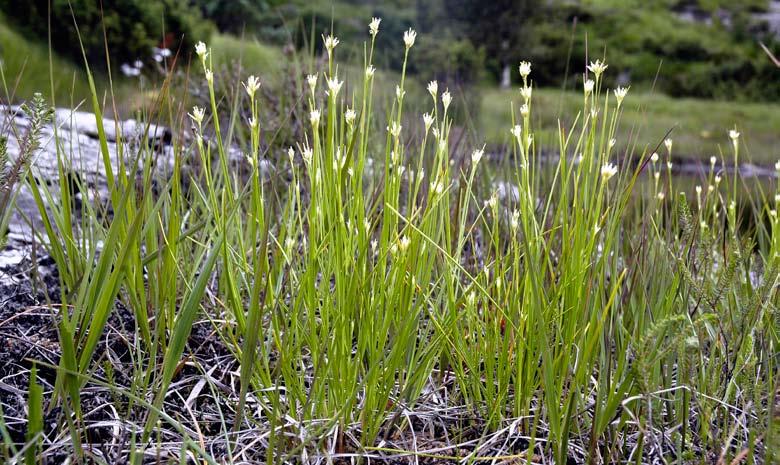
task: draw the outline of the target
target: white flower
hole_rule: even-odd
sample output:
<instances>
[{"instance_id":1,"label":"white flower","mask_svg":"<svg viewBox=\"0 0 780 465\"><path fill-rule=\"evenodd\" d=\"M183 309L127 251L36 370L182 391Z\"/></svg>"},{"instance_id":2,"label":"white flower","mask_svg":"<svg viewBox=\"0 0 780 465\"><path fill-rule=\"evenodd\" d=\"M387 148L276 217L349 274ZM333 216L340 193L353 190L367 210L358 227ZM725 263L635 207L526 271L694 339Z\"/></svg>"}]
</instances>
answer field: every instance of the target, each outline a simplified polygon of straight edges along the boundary
<instances>
[{"instance_id":1,"label":"white flower","mask_svg":"<svg viewBox=\"0 0 780 465\"><path fill-rule=\"evenodd\" d=\"M609 140L608 144L610 149L612 149L616 144L616 139L613 138Z\"/></svg>"},{"instance_id":2,"label":"white flower","mask_svg":"<svg viewBox=\"0 0 780 465\"><path fill-rule=\"evenodd\" d=\"M402 125L398 124L397 122L393 122L390 126L387 127L387 129L394 137L398 137L399 136L402 129Z\"/></svg>"},{"instance_id":3,"label":"white flower","mask_svg":"<svg viewBox=\"0 0 780 465\"><path fill-rule=\"evenodd\" d=\"M740 136L740 133L737 131L733 129L729 131L729 136L734 143L736 143L736 142Z\"/></svg>"},{"instance_id":4,"label":"white flower","mask_svg":"<svg viewBox=\"0 0 780 465\"><path fill-rule=\"evenodd\" d=\"M328 36L324 38L324 45L327 50L327 51L330 56L332 52L339 43L339 39L332 36L333 35L328 35Z\"/></svg>"},{"instance_id":5,"label":"white flower","mask_svg":"<svg viewBox=\"0 0 780 465\"><path fill-rule=\"evenodd\" d=\"M310 164L311 161L313 157L313 150L308 146L304 146L301 153L303 159L306 164Z\"/></svg>"},{"instance_id":6,"label":"white flower","mask_svg":"<svg viewBox=\"0 0 780 465\"><path fill-rule=\"evenodd\" d=\"M318 126L320 119L321 114L319 110L312 110L310 113L310 119L312 126Z\"/></svg>"},{"instance_id":7,"label":"white flower","mask_svg":"<svg viewBox=\"0 0 780 465\"><path fill-rule=\"evenodd\" d=\"M401 252L405 252L408 248L411 242L410 238L407 236L403 236L399 241L399 247Z\"/></svg>"},{"instance_id":8,"label":"white flower","mask_svg":"<svg viewBox=\"0 0 780 465\"><path fill-rule=\"evenodd\" d=\"M532 95L532 87L528 86L524 86L524 87L520 89L520 93L526 102L530 100Z\"/></svg>"},{"instance_id":9,"label":"white flower","mask_svg":"<svg viewBox=\"0 0 780 465\"><path fill-rule=\"evenodd\" d=\"M371 36L374 37L378 34L380 22L381 22L381 18L372 17L371 21L369 24L369 31Z\"/></svg>"},{"instance_id":10,"label":"white flower","mask_svg":"<svg viewBox=\"0 0 780 465\"><path fill-rule=\"evenodd\" d=\"M518 139L518 141L521 139L522 135L522 127L519 125L515 125L510 131L513 136Z\"/></svg>"},{"instance_id":11,"label":"white flower","mask_svg":"<svg viewBox=\"0 0 780 465\"><path fill-rule=\"evenodd\" d=\"M290 163L293 164L295 153L294 149L292 146L288 148L288 158L290 159Z\"/></svg>"},{"instance_id":12,"label":"white flower","mask_svg":"<svg viewBox=\"0 0 780 465\"><path fill-rule=\"evenodd\" d=\"M308 74L306 78L308 84L312 92L314 92L317 84L318 78L316 74Z\"/></svg>"},{"instance_id":13,"label":"white flower","mask_svg":"<svg viewBox=\"0 0 780 465\"><path fill-rule=\"evenodd\" d=\"M613 163L608 163L603 165L600 172L603 180L607 181L614 176L617 172L617 168Z\"/></svg>"},{"instance_id":14,"label":"white flower","mask_svg":"<svg viewBox=\"0 0 780 465\"><path fill-rule=\"evenodd\" d=\"M339 81L337 77L333 77L332 79L327 79L327 83L330 94L329 95L335 98L340 90L341 87L343 83L343 81Z\"/></svg>"},{"instance_id":15,"label":"white flower","mask_svg":"<svg viewBox=\"0 0 780 465\"><path fill-rule=\"evenodd\" d=\"M396 85L395 91L397 100L401 100L402 99L406 92L401 89L400 86Z\"/></svg>"},{"instance_id":16,"label":"white flower","mask_svg":"<svg viewBox=\"0 0 780 465\"><path fill-rule=\"evenodd\" d=\"M447 110L452 100L451 93L447 90L446 89L442 95L442 101L445 111Z\"/></svg>"},{"instance_id":17,"label":"white flower","mask_svg":"<svg viewBox=\"0 0 780 465\"><path fill-rule=\"evenodd\" d=\"M660 179L660 172L656 171L653 175L655 180L656 180L656 181Z\"/></svg>"},{"instance_id":18,"label":"white flower","mask_svg":"<svg viewBox=\"0 0 780 465\"><path fill-rule=\"evenodd\" d=\"M259 123L258 120L253 117L250 117L248 121L250 127L254 129L256 129L257 128Z\"/></svg>"},{"instance_id":19,"label":"white flower","mask_svg":"<svg viewBox=\"0 0 780 465\"><path fill-rule=\"evenodd\" d=\"M697 185L696 184L695 189L697 196L701 195L702 189L701 185Z\"/></svg>"},{"instance_id":20,"label":"white flower","mask_svg":"<svg viewBox=\"0 0 780 465\"><path fill-rule=\"evenodd\" d=\"M208 69L205 72L205 77L208 84L213 84L213 74L212 70Z\"/></svg>"},{"instance_id":21,"label":"white flower","mask_svg":"<svg viewBox=\"0 0 780 465\"><path fill-rule=\"evenodd\" d=\"M659 191L657 195L658 200L663 201L665 197L665 193L663 191Z\"/></svg>"},{"instance_id":22,"label":"white flower","mask_svg":"<svg viewBox=\"0 0 780 465\"><path fill-rule=\"evenodd\" d=\"M776 171L780 172L780 160L776 162L775 167Z\"/></svg>"},{"instance_id":23,"label":"white flower","mask_svg":"<svg viewBox=\"0 0 780 465\"><path fill-rule=\"evenodd\" d=\"M520 112L523 117L524 117L528 116L529 112L529 108L527 104L523 104L520 108Z\"/></svg>"},{"instance_id":24,"label":"white flower","mask_svg":"<svg viewBox=\"0 0 780 465\"><path fill-rule=\"evenodd\" d=\"M716 164L717 160L715 156L711 156L710 159L710 163L713 167Z\"/></svg>"},{"instance_id":25,"label":"white flower","mask_svg":"<svg viewBox=\"0 0 780 465\"><path fill-rule=\"evenodd\" d=\"M670 161L667 161L666 166L667 164L667 169L670 170L672 169L673 165L674 164Z\"/></svg>"},{"instance_id":26,"label":"white flower","mask_svg":"<svg viewBox=\"0 0 780 465\"><path fill-rule=\"evenodd\" d=\"M251 74L244 85L245 89L250 98L254 98L255 93L259 89L260 85L259 79L255 76Z\"/></svg>"},{"instance_id":27,"label":"white flower","mask_svg":"<svg viewBox=\"0 0 780 465\"><path fill-rule=\"evenodd\" d=\"M776 194L774 198L775 199L775 203L780 203L780 194Z\"/></svg>"},{"instance_id":28,"label":"white flower","mask_svg":"<svg viewBox=\"0 0 780 465\"><path fill-rule=\"evenodd\" d=\"M614 90L614 94L616 98L617 102L617 105L620 106L627 93L629 89L629 88L618 87L618 88Z\"/></svg>"},{"instance_id":29,"label":"white flower","mask_svg":"<svg viewBox=\"0 0 780 465\"><path fill-rule=\"evenodd\" d=\"M492 209L496 209L496 208L498 204L498 197L497 192L493 192L493 193L490 198L486 201L486 205Z\"/></svg>"},{"instance_id":30,"label":"white flower","mask_svg":"<svg viewBox=\"0 0 780 465\"><path fill-rule=\"evenodd\" d=\"M671 152L672 150L673 144L673 140L669 138L667 138L666 140L665 138L664 144L668 152Z\"/></svg>"},{"instance_id":31,"label":"white flower","mask_svg":"<svg viewBox=\"0 0 780 465\"><path fill-rule=\"evenodd\" d=\"M347 124L352 125L354 122L356 118L356 113L354 109L347 109L345 113L345 119L347 123Z\"/></svg>"},{"instance_id":32,"label":"white flower","mask_svg":"<svg viewBox=\"0 0 780 465\"><path fill-rule=\"evenodd\" d=\"M590 94L594 89L595 83L593 80L589 79L585 81L584 82L583 86L584 88L584 92L586 96Z\"/></svg>"},{"instance_id":33,"label":"white flower","mask_svg":"<svg viewBox=\"0 0 780 465\"><path fill-rule=\"evenodd\" d=\"M197 106L194 106L191 114L189 115L193 121L199 125L202 124L205 114L205 109Z\"/></svg>"},{"instance_id":34,"label":"white flower","mask_svg":"<svg viewBox=\"0 0 780 465\"><path fill-rule=\"evenodd\" d=\"M431 185L430 189L437 195L439 195L443 193L445 189L445 185L444 184L441 180L434 181Z\"/></svg>"},{"instance_id":35,"label":"white flower","mask_svg":"<svg viewBox=\"0 0 780 465\"><path fill-rule=\"evenodd\" d=\"M721 182L721 178L722 179L720 175L716 175L714 178L715 184L717 185Z\"/></svg>"},{"instance_id":36,"label":"white flower","mask_svg":"<svg viewBox=\"0 0 780 465\"><path fill-rule=\"evenodd\" d=\"M530 75L531 71L531 66L530 62L522 61L519 66L519 72L523 79L527 79L528 75Z\"/></svg>"},{"instance_id":37,"label":"white flower","mask_svg":"<svg viewBox=\"0 0 780 465\"><path fill-rule=\"evenodd\" d=\"M407 49L411 48L414 44L416 37L417 33L412 29L411 28L404 32L403 38L404 42L404 43Z\"/></svg>"},{"instance_id":38,"label":"white flower","mask_svg":"<svg viewBox=\"0 0 780 465\"><path fill-rule=\"evenodd\" d=\"M370 65L366 67L365 73L366 77L370 79L371 78L374 76L375 72L375 67L372 65Z\"/></svg>"},{"instance_id":39,"label":"white flower","mask_svg":"<svg viewBox=\"0 0 780 465\"><path fill-rule=\"evenodd\" d=\"M708 187L708 192L711 193L714 191L715 187L711 184L709 184Z\"/></svg>"},{"instance_id":40,"label":"white flower","mask_svg":"<svg viewBox=\"0 0 780 465\"><path fill-rule=\"evenodd\" d=\"M651 156L650 158L652 162L653 163L657 163L659 159L659 155L658 154L654 152Z\"/></svg>"},{"instance_id":41,"label":"white flower","mask_svg":"<svg viewBox=\"0 0 780 465\"><path fill-rule=\"evenodd\" d=\"M596 62L591 62L589 66L586 68L597 76L598 78L608 67L609 66L599 60L594 61Z\"/></svg>"},{"instance_id":42,"label":"white flower","mask_svg":"<svg viewBox=\"0 0 780 465\"><path fill-rule=\"evenodd\" d=\"M200 41L196 44L195 48L196 54L203 60L204 60L208 53L207 48L204 42Z\"/></svg>"},{"instance_id":43,"label":"white flower","mask_svg":"<svg viewBox=\"0 0 780 465\"><path fill-rule=\"evenodd\" d=\"M480 149L474 150L471 156L472 163L475 167L477 165L484 155L484 148Z\"/></svg>"},{"instance_id":44,"label":"white flower","mask_svg":"<svg viewBox=\"0 0 780 465\"><path fill-rule=\"evenodd\" d=\"M516 208L512 213L510 220L510 226L514 232L515 231L517 230L519 225L519 218L520 214L518 210Z\"/></svg>"},{"instance_id":45,"label":"white flower","mask_svg":"<svg viewBox=\"0 0 780 465\"><path fill-rule=\"evenodd\" d=\"M428 113L424 113L423 115L423 119L425 127L426 132L429 130L434 121L434 119L432 115Z\"/></svg>"},{"instance_id":46,"label":"white flower","mask_svg":"<svg viewBox=\"0 0 780 465\"><path fill-rule=\"evenodd\" d=\"M435 100L436 100L438 92L438 85L437 81L433 80L428 83L427 88L428 91L433 98Z\"/></svg>"}]
</instances>

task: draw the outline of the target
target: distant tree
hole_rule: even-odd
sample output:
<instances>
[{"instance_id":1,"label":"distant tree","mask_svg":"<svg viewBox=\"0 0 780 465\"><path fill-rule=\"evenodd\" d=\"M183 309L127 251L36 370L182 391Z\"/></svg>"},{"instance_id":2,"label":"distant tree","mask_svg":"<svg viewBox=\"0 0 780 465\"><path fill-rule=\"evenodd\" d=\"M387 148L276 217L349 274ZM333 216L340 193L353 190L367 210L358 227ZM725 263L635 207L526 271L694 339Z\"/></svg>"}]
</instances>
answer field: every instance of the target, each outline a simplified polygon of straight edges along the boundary
<instances>
[{"instance_id":1,"label":"distant tree","mask_svg":"<svg viewBox=\"0 0 780 465\"><path fill-rule=\"evenodd\" d=\"M509 66L514 70L514 65L527 57L525 52L532 37L528 26L534 14L541 6L541 0L443 0L445 22L454 22L456 27L477 46L485 49L487 70L498 79L505 67Z\"/></svg>"},{"instance_id":2,"label":"distant tree","mask_svg":"<svg viewBox=\"0 0 780 465\"><path fill-rule=\"evenodd\" d=\"M252 29L264 21L264 15L270 11L273 7L280 6L285 3L283 0L191 0L200 10L203 16L213 21L220 31L239 33L243 32L245 28Z\"/></svg>"},{"instance_id":3,"label":"distant tree","mask_svg":"<svg viewBox=\"0 0 780 465\"><path fill-rule=\"evenodd\" d=\"M77 25L87 58L95 66L104 65L106 61L104 29L112 64L116 66L138 60L145 61L151 59L154 47L166 48L174 50L181 46L183 50L191 50L196 41L208 38L212 26L185 0L64 0L0 0L0 10L8 18L10 23L28 35L44 39L51 33L52 46L57 51L78 61L83 58L74 21Z\"/></svg>"}]
</instances>

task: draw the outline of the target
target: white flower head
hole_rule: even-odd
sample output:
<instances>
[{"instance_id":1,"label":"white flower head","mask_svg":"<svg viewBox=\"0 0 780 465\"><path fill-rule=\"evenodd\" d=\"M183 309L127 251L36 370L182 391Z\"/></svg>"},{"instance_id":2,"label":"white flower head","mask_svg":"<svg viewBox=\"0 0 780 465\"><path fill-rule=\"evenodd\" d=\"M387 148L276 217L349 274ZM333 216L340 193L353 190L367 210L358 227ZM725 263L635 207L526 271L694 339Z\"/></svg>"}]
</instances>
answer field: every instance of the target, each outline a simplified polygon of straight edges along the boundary
<instances>
[{"instance_id":1,"label":"white flower head","mask_svg":"<svg viewBox=\"0 0 780 465\"><path fill-rule=\"evenodd\" d=\"M625 88L623 87L619 87L613 91L616 98L618 107L619 106L621 106L623 100L627 94L628 91L630 87Z\"/></svg>"},{"instance_id":2,"label":"white flower head","mask_svg":"<svg viewBox=\"0 0 780 465\"><path fill-rule=\"evenodd\" d=\"M775 163L775 167L776 171L780 172L780 160L779 160Z\"/></svg>"},{"instance_id":3,"label":"white flower head","mask_svg":"<svg viewBox=\"0 0 780 465\"><path fill-rule=\"evenodd\" d=\"M321 115L320 111L315 109L310 112L310 121L313 127L314 126L318 126L320 121L320 117Z\"/></svg>"},{"instance_id":4,"label":"white flower head","mask_svg":"<svg viewBox=\"0 0 780 465\"><path fill-rule=\"evenodd\" d=\"M712 193L715 189L715 187L711 184L709 184L708 187L708 193Z\"/></svg>"},{"instance_id":5,"label":"white flower head","mask_svg":"<svg viewBox=\"0 0 780 465\"><path fill-rule=\"evenodd\" d=\"M596 62L591 62L589 66L587 66L587 69L596 75L597 79L608 67L609 66L599 60L594 61Z\"/></svg>"},{"instance_id":6,"label":"white flower head","mask_svg":"<svg viewBox=\"0 0 780 465\"><path fill-rule=\"evenodd\" d=\"M403 126L396 122L394 122L388 127L388 131L395 137L399 136Z\"/></svg>"},{"instance_id":7,"label":"white flower head","mask_svg":"<svg viewBox=\"0 0 780 465\"><path fill-rule=\"evenodd\" d=\"M423 116L423 120L426 132L429 130L432 125L434 121L434 119L432 115L428 113L424 113Z\"/></svg>"},{"instance_id":8,"label":"white flower head","mask_svg":"<svg viewBox=\"0 0 780 465\"><path fill-rule=\"evenodd\" d=\"M291 145L288 149L287 153L291 164L293 164L294 161L295 151L294 149Z\"/></svg>"},{"instance_id":9,"label":"white flower head","mask_svg":"<svg viewBox=\"0 0 780 465\"><path fill-rule=\"evenodd\" d=\"M445 90L442 95L442 101L445 111L447 110L452 100L452 96L448 90Z\"/></svg>"},{"instance_id":10,"label":"white flower head","mask_svg":"<svg viewBox=\"0 0 780 465\"><path fill-rule=\"evenodd\" d=\"M475 167L477 165L484 155L484 146L482 149L478 149L474 150L471 156L472 163Z\"/></svg>"},{"instance_id":11,"label":"white flower head","mask_svg":"<svg viewBox=\"0 0 780 465\"><path fill-rule=\"evenodd\" d=\"M653 176L656 181L660 179L660 173L661 172L657 171L653 174Z\"/></svg>"},{"instance_id":12,"label":"white flower head","mask_svg":"<svg viewBox=\"0 0 780 465\"><path fill-rule=\"evenodd\" d=\"M525 61L521 61L519 67L519 72L521 76L524 80L530 75L531 71L531 65L530 63Z\"/></svg>"},{"instance_id":13,"label":"white flower head","mask_svg":"<svg viewBox=\"0 0 780 465\"><path fill-rule=\"evenodd\" d=\"M260 87L260 83L259 79L255 76L251 75L243 85L246 91L250 98L254 98L255 93Z\"/></svg>"},{"instance_id":14,"label":"white flower head","mask_svg":"<svg viewBox=\"0 0 780 465\"><path fill-rule=\"evenodd\" d=\"M486 202L486 206L487 206L494 210L497 208L498 204L498 196L497 192L493 192L491 196Z\"/></svg>"},{"instance_id":15,"label":"white flower head","mask_svg":"<svg viewBox=\"0 0 780 465\"><path fill-rule=\"evenodd\" d=\"M667 164L667 169L670 170L673 168L673 163L671 161L667 161L666 166Z\"/></svg>"},{"instance_id":16,"label":"white flower head","mask_svg":"<svg viewBox=\"0 0 780 465\"><path fill-rule=\"evenodd\" d=\"M523 98L527 102L531 99L532 95L532 87L528 86L524 86L524 87L520 89L520 93Z\"/></svg>"},{"instance_id":17,"label":"white flower head","mask_svg":"<svg viewBox=\"0 0 780 465\"><path fill-rule=\"evenodd\" d=\"M433 80L428 83L427 88L428 91L433 98L435 100L436 100L438 93L438 85L437 81Z\"/></svg>"},{"instance_id":18,"label":"white flower head","mask_svg":"<svg viewBox=\"0 0 780 465\"><path fill-rule=\"evenodd\" d=\"M372 17L371 21L369 24L369 31L371 36L374 37L378 34L380 22L381 22L381 18Z\"/></svg>"},{"instance_id":19,"label":"white flower head","mask_svg":"<svg viewBox=\"0 0 780 465\"><path fill-rule=\"evenodd\" d=\"M306 78L308 84L312 92L314 92L316 88L318 77L316 74L308 74Z\"/></svg>"},{"instance_id":20,"label":"white flower head","mask_svg":"<svg viewBox=\"0 0 780 465\"><path fill-rule=\"evenodd\" d=\"M327 80L327 84L329 91L329 95L335 98L342 87L343 81L339 81L337 77L332 78Z\"/></svg>"},{"instance_id":21,"label":"white flower head","mask_svg":"<svg viewBox=\"0 0 780 465\"><path fill-rule=\"evenodd\" d=\"M733 129L729 131L729 136L732 142L732 144L735 150L735 152L738 146L738 139L739 141L740 133L735 129Z\"/></svg>"},{"instance_id":22,"label":"white flower head","mask_svg":"<svg viewBox=\"0 0 780 465\"><path fill-rule=\"evenodd\" d=\"M586 80L585 80L583 85L584 91L584 92L586 96L593 92L595 84L594 80L588 79Z\"/></svg>"},{"instance_id":23,"label":"white flower head","mask_svg":"<svg viewBox=\"0 0 780 465\"><path fill-rule=\"evenodd\" d=\"M331 35L329 35L324 38L324 43L325 47L327 50L329 55L331 54L333 49L339 44L339 39Z\"/></svg>"},{"instance_id":24,"label":"white flower head","mask_svg":"<svg viewBox=\"0 0 780 465\"><path fill-rule=\"evenodd\" d=\"M404 32L403 39L406 49L407 49L411 48L414 44L417 34L414 30L411 28Z\"/></svg>"},{"instance_id":25,"label":"white flower head","mask_svg":"<svg viewBox=\"0 0 780 465\"><path fill-rule=\"evenodd\" d=\"M313 152L312 148L308 146L304 146L301 152L302 157L304 161L306 164L310 164L312 160L313 156Z\"/></svg>"},{"instance_id":26,"label":"white flower head","mask_svg":"<svg viewBox=\"0 0 780 465\"><path fill-rule=\"evenodd\" d=\"M665 138L664 144L667 150L667 152L671 153L673 145L673 140L669 138L667 138L666 140Z\"/></svg>"},{"instance_id":27,"label":"white flower head","mask_svg":"<svg viewBox=\"0 0 780 465\"><path fill-rule=\"evenodd\" d=\"M528 116L530 111L528 106L527 104L523 104L520 108L520 112L523 117L527 117Z\"/></svg>"},{"instance_id":28,"label":"white flower head","mask_svg":"<svg viewBox=\"0 0 780 465\"><path fill-rule=\"evenodd\" d=\"M665 193L663 191L659 191L657 195L658 200L663 201L665 198Z\"/></svg>"},{"instance_id":29,"label":"white flower head","mask_svg":"<svg viewBox=\"0 0 780 465\"><path fill-rule=\"evenodd\" d=\"M521 139L522 135L522 127L519 125L515 125L510 131L513 136L519 141Z\"/></svg>"},{"instance_id":30,"label":"white flower head","mask_svg":"<svg viewBox=\"0 0 780 465\"><path fill-rule=\"evenodd\" d=\"M400 100L404 97L406 92L404 90L403 91L399 85L396 85L395 91L396 97L399 101Z\"/></svg>"},{"instance_id":31,"label":"white flower head","mask_svg":"<svg viewBox=\"0 0 780 465\"><path fill-rule=\"evenodd\" d=\"M607 181L611 178L617 173L617 166L611 163L606 163L608 164L603 165L600 172L603 180Z\"/></svg>"},{"instance_id":32,"label":"white flower head","mask_svg":"<svg viewBox=\"0 0 780 465\"><path fill-rule=\"evenodd\" d=\"M195 48L196 54L202 59L200 60L205 60L206 56L208 55L208 51L205 43L201 41L200 41L196 44Z\"/></svg>"},{"instance_id":33,"label":"white flower head","mask_svg":"<svg viewBox=\"0 0 780 465\"><path fill-rule=\"evenodd\" d=\"M520 213L516 208L512 213L510 220L510 226L513 231L517 230L519 226L519 219Z\"/></svg>"},{"instance_id":34,"label":"white flower head","mask_svg":"<svg viewBox=\"0 0 780 465\"><path fill-rule=\"evenodd\" d=\"M657 163L659 159L659 157L658 153L654 152L651 156L650 159L653 164Z\"/></svg>"},{"instance_id":35,"label":"white flower head","mask_svg":"<svg viewBox=\"0 0 780 465\"><path fill-rule=\"evenodd\" d=\"M715 156L711 156L710 159L710 164L714 167L717 161L717 158Z\"/></svg>"},{"instance_id":36,"label":"white flower head","mask_svg":"<svg viewBox=\"0 0 780 465\"><path fill-rule=\"evenodd\" d=\"M720 175L716 175L714 178L714 181L717 186L720 182L721 182L722 178Z\"/></svg>"},{"instance_id":37,"label":"white flower head","mask_svg":"<svg viewBox=\"0 0 780 465\"><path fill-rule=\"evenodd\" d=\"M344 116L345 116L345 121L346 121L348 125L352 125L354 122L356 118L356 113L354 109L347 109Z\"/></svg>"},{"instance_id":38,"label":"white flower head","mask_svg":"<svg viewBox=\"0 0 780 465\"><path fill-rule=\"evenodd\" d=\"M208 69L205 72L205 77L208 84L213 84L213 74L212 70Z\"/></svg>"},{"instance_id":39,"label":"white flower head","mask_svg":"<svg viewBox=\"0 0 780 465\"><path fill-rule=\"evenodd\" d=\"M191 114L189 114L190 117L196 124L201 125L205 115L205 109L197 106L194 106Z\"/></svg>"},{"instance_id":40,"label":"white flower head","mask_svg":"<svg viewBox=\"0 0 780 465\"><path fill-rule=\"evenodd\" d=\"M608 145L611 150L616 144L616 139L613 138L609 140Z\"/></svg>"},{"instance_id":41,"label":"white flower head","mask_svg":"<svg viewBox=\"0 0 780 465\"><path fill-rule=\"evenodd\" d=\"M372 65L370 65L366 67L365 73L366 77L370 79L374 76L375 72L375 67Z\"/></svg>"},{"instance_id":42,"label":"white flower head","mask_svg":"<svg viewBox=\"0 0 780 465\"><path fill-rule=\"evenodd\" d=\"M695 191L697 195L697 196L701 195L702 191L702 186L700 185L696 185L695 187Z\"/></svg>"}]
</instances>

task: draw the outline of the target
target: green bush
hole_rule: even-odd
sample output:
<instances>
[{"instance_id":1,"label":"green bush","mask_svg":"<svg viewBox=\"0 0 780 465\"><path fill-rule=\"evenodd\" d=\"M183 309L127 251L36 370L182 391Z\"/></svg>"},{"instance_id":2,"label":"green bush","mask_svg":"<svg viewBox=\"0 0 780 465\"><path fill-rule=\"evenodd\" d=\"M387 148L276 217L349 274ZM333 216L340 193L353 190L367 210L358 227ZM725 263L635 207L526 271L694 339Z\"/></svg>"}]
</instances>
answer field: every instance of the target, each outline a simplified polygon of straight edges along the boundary
<instances>
[{"instance_id":1,"label":"green bush","mask_svg":"<svg viewBox=\"0 0 780 465\"><path fill-rule=\"evenodd\" d=\"M151 61L154 47L168 48L174 52L178 49L189 51L198 40L206 40L210 34L211 26L201 16L198 10L191 7L186 0L115 0L101 4L92 0L32 0L20 2L15 0L0 0L0 8L11 22L27 35L36 39L46 38L50 32L52 47L58 52L79 61L83 60L75 19L86 56L91 65L97 66L106 64L106 41L108 46L112 67L138 60Z\"/></svg>"}]
</instances>

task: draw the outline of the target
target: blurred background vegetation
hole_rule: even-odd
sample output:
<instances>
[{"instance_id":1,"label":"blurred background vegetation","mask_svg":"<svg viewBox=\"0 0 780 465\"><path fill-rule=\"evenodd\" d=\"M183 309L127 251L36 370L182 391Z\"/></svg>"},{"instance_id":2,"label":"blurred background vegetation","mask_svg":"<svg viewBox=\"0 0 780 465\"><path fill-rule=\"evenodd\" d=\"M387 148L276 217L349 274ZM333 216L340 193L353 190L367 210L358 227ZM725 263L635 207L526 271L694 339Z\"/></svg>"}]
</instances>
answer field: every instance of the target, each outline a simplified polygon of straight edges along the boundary
<instances>
[{"instance_id":1,"label":"blurred background vegetation","mask_svg":"<svg viewBox=\"0 0 780 465\"><path fill-rule=\"evenodd\" d=\"M505 128L490 127L491 118L480 115L501 105L500 110L508 111L506 89L518 82L517 63L522 60L533 62L533 80L537 87L555 89L559 98L540 111L539 118L552 121L581 88L586 61L605 57L608 63L607 86L631 85L632 93L659 96L642 102L651 113L668 113L670 97L752 102L764 128L756 131L754 147L768 159L778 156L774 131L780 120L771 110L780 99L779 71L760 47L761 41L771 50L780 51L780 1L772 0L429 0L117 0L102 3L91 0L0 0L0 39L6 99L19 101L38 91L51 89L49 74L49 43L54 52L54 97L60 107L87 96L82 53L74 21L78 26L85 56L105 89L112 70L114 94L130 112L140 106L149 96L138 90L137 80L155 81L164 77L176 56L179 64L189 64L194 42L207 40L227 69L241 61L241 71L259 73L265 82L278 83L288 56L319 57L322 33L331 31L341 39L340 57L359 65L362 61L369 17L382 17L375 58L376 65L392 74L400 69L403 47L399 46L403 30L413 26L419 33L409 71L420 84L435 78L463 98L458 123L482 130L492 142L499 143ZM708 106L690 105L692 116L674 122L694 134L696 140L682 150L712 152L715 144L701 144L708 134L734 124L732 112L714 114ZM660 137L669 127L650 124L649 135Z\"/></svg>"}]
</instances>

